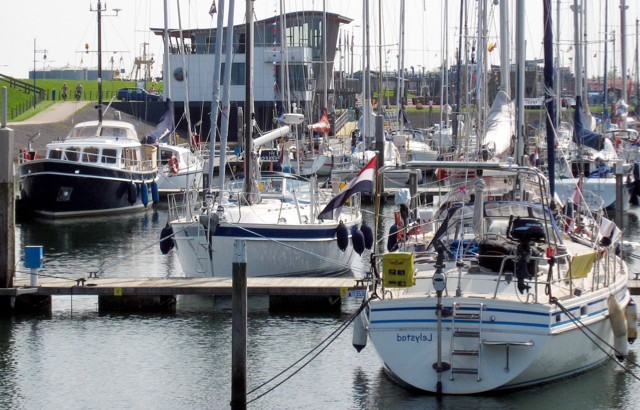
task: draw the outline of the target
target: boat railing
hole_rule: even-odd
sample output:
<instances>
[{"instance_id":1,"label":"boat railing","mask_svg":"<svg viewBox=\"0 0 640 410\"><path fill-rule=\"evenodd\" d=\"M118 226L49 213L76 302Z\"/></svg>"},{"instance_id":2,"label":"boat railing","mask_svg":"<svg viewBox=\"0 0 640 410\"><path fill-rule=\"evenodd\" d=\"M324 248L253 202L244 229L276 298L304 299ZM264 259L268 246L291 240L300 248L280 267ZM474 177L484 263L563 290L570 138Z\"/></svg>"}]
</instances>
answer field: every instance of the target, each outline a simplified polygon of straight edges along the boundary
<instances>
[{"instance_id":1,"label":"boat railing","mask_svg":"<svg viewBox=\"0 0 640 410\"><path fill-rule=\"evenodd\" d=\"M156 169L155 164L155 160L140 160L117 156L107 155L98 148L88 149L84 149L69 147L69 148L29 150L25 149L21 150L18 156L18 163L21 164L30 161L41 159L53 159L65 161L121 168L132 171L152 171Z\"/></svg>"},{"instance_id":2,"label":"boat railing","mask_svg":"<svg viewBox=\"0 0 640 410\"><path fill-rule=\"evenodd\" d=\"M194 209L198 203L198 198L199 192L196 190L191 190L167 195L168 203L169 221L183 220L189 220L192 218Z\"/></svg>"}]
</instances>

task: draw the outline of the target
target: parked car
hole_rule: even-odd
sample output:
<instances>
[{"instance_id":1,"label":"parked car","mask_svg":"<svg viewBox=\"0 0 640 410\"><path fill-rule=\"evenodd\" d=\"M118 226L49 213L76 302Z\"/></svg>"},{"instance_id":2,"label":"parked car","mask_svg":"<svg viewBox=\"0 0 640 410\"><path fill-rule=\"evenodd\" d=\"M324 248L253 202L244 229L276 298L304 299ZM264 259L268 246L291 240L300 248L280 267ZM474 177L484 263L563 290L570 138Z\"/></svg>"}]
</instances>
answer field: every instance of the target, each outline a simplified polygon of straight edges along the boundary
<instances>
[{"instance_id":1,"label":"parked car","mask_svg":"<svg viewBox=\"0 0 640 410\"><path fill-rule=\"evenodd\" d=\"M158 101L161 95L154 93L150 93L145 90L141 88L123 88L118 90L117 98L122 101Z\"/></svg>"}]
</instances>

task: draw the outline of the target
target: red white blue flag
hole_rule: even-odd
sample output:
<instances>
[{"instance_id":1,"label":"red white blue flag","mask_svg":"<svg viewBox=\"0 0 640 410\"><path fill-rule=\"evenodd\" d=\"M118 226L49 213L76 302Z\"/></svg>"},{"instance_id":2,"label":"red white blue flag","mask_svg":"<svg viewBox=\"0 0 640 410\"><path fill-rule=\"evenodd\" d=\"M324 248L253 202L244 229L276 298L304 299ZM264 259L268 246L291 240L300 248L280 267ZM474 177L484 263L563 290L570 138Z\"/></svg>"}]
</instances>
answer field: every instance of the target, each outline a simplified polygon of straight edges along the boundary
<instances>
[{"instance_id":1,"label":"red white blue flag","mask_svg":"<svg viewBox=\"0 0 640 410\"><path fill-rule=\"evenodd\" d=\"M216 4L215 0L213 0L212 4L209 11L209 13L212 17L217 11Z\"/></svg>"},{"instance_id":2,"label":"red white blue flag","mask_svg":"<svg viewBox=\"0 0 640 410\"><path fill-rule=\"evenodd\" d=\"M366 166L362 168L356 176L348 183L346 187L337 194L325 207L318 216L318 219L324 219L329 220L338 218L341 212L343 206L350 197L356 193L361 192L373 192L375 176L374 174L376 157L373 157Z\"/></svg>"}]
</instances>

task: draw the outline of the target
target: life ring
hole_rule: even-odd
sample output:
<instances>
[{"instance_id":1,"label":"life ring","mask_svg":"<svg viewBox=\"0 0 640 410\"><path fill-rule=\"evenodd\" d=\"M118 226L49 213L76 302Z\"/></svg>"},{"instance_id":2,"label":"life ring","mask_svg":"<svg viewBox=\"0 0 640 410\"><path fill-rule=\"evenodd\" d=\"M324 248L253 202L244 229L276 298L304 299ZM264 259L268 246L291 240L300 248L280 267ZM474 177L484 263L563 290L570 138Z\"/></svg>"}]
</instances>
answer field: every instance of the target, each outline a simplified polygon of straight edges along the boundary
<instances>
[{"instance_id":1,"label":"life ring","mask_svg":"<svg viewBox=\"0 0 640 410\"><path fill-rule=\"evenodd\" d=\"M170 169L172 173L177 174L179 170L179 166L177 157L176 156L172 156L169 163Z\"/></svg>"},{"instance_id":2,"label":"life ring","mask_svg":"<svg viewBox=\"0 0 640 410\"><path fill-rule=\"evenodd\" d=\"M28 149L22 149L22 156L24 161L29 161L31 159L31 155L30 154L27 150Z\"/></svg>"},{"instance_id":3,"label":"life ring","mask_svg":"<svg viewBox=\"0 0 640 410\"><path fill-rule=\"evenodd\" d=\"M446 178L447 174L446 169L440 168L436 170L436 179L437 181L441 181Z\"/></svg>"}]
</instances>

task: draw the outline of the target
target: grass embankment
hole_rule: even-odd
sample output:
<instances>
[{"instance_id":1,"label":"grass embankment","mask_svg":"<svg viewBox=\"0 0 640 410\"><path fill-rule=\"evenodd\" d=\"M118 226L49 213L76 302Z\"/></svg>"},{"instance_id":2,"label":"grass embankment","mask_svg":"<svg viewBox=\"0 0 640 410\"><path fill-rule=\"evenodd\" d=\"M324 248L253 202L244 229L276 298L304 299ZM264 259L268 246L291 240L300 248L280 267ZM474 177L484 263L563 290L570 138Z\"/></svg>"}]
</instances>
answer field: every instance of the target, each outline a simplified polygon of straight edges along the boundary
<instances>
[{"instance_id":1,"label":"grass embankment","mask_svg":"<svg viewBox=\"0 0 640 410\"><path fill-rule=\"evenodd\" d=\"M73 100L75 93L75 88L79 82L83 87L83 100L97 100L98 83L94 80L90 81L81 81L54 79L36 79L36 86L42 88L49 90L47 99L38 103L35 109L31 108L17 117L16 118L8 118L12 121L22 121L29 118L53 104L53 90L56 90L55 101L62 101L61 90L64 83L69 87L68 96L68 100ZM11 117L11 109L22 104L27 104L26 101L33 102L33 95L25 93L17 89L7 87L7 111L10 117ZM102 82L103 98L109 99L116 94L118 89L128 87L135 87L136 81L117 81L109 80ZM162 92L162 83L148 82L147 87L154 85L154 91ZM32 84L33 79L23 79L22 81ZM6 85L7 83L0 81L0 86Z\"/></svg>"}]
</instances>

